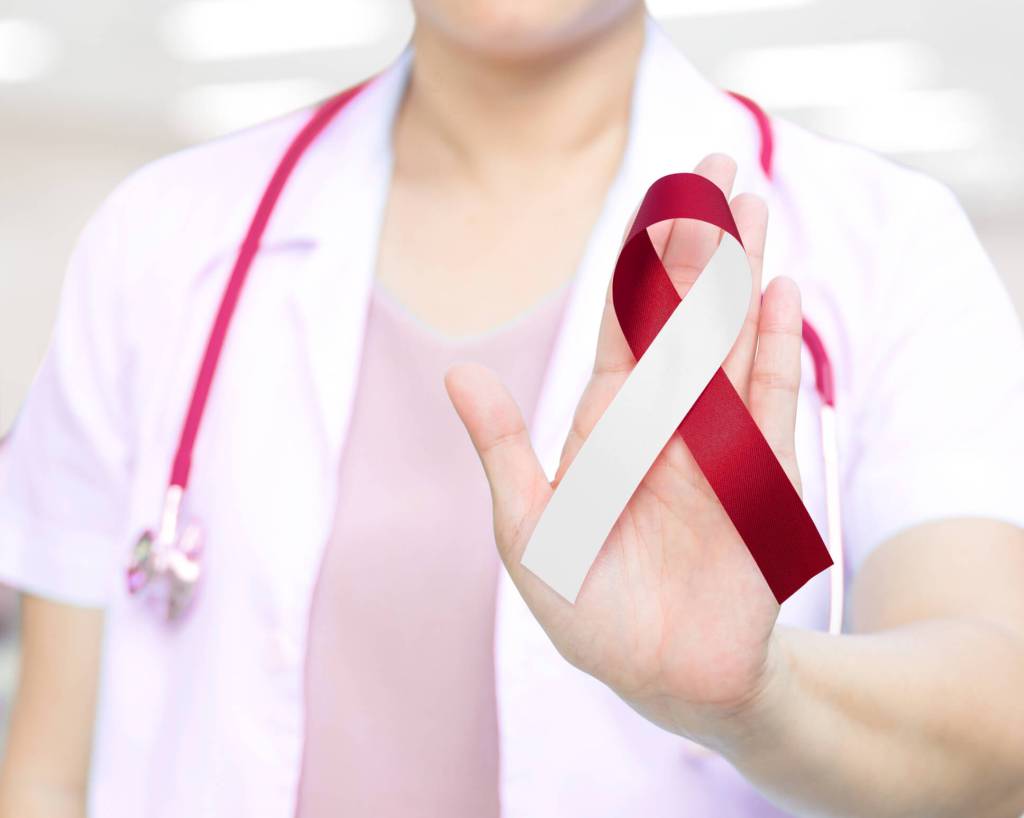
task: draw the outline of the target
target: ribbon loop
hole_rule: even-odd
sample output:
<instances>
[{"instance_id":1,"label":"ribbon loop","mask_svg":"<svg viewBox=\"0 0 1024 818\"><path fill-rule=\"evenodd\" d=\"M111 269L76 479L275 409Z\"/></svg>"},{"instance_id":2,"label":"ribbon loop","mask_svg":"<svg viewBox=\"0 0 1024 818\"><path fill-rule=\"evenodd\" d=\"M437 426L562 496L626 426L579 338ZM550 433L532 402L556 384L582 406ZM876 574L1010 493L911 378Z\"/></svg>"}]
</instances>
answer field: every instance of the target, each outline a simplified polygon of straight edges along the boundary
<instances>
[{"instance_id":1,"label":"ribbon loop","mask_svg":"<svg viewBox=\"0 0 1024 818\"><path fill-rule=\"evenodd\" d=\"M589 436L547 506L524 553L521 563L570 601L574 601L594 559L638 484L675 431L681 435L780 604L832 561L802 501L721 366L739 333L752 296L749 263L726 197L712 181L695 174L675 174L658 179L647 192L617 260L612 285L613 303L619 323L638 363ZM680 298L646 231L659 221L692 218L721 228L724 241L684 298Z\"/></svg>"}]
</instances>

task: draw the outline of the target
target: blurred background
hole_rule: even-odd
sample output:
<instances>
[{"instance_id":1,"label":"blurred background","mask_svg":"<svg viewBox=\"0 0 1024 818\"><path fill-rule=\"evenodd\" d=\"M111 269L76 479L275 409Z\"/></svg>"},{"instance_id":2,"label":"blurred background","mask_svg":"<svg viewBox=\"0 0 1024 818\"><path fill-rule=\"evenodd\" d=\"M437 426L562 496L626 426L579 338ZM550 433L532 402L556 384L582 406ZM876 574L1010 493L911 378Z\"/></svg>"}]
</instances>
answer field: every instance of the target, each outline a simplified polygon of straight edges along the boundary
<instances>
[{"instance_id":1,"label":"blurred background","mask_svg":"<svg viewBox=\"0 0 1024 818\"><path fill-rule=\"evenodd\" d=\"M10 426L46 346L68 253L86 218L121 178L151 158L307 104L373 73L399 52L409 36L413 17L404 0L0 0L0 435ZM1024 312L1024 117L1019 78L1023 72L1024 1L1013 0L649 0L649 8L688 55L716 83L751 96L771 112L838 139L860 143L942 179L959 194L1008 285L1019 311ZM0 640L0 704L10 686L14 667L10 603L0 614L8 638Z\"/></svg>"}]
</instances>

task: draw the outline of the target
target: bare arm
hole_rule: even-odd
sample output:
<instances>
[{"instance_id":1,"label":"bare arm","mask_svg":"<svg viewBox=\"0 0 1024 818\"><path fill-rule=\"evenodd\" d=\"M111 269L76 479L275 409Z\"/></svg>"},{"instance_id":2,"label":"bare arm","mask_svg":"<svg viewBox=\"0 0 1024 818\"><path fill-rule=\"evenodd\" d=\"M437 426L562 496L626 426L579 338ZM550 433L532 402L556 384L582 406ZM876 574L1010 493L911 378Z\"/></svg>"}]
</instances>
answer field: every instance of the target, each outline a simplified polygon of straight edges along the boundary
<instances>
[{"instance_id":1,"label":"bare arm","mask_svg":"<svg viewBox=\"0 0 1024 818\"><path fill-rule=\"evenodd\" d=\"M8 740L0 771L0 818L85 818L86 796L103 624L103 611L70 606L27 595L22 597L21 669Z\"/></svg>"},{"instance_id":2,"label":"bare arm","mask_svg":"<svg viewBox=\"0 0 1024 818\"><path fill-rule=\"evenodd\" d=\"M1014 818L1024 812L1024 568L1024 531L992 520L959 519L923 525L893 538L870 556L854 585L853 607L855 634L837 638L814 632L779 630L779 668L743 728L747 735L725 743L725 753L757 786L800 815Z\"/></svg>"}]
</instances>

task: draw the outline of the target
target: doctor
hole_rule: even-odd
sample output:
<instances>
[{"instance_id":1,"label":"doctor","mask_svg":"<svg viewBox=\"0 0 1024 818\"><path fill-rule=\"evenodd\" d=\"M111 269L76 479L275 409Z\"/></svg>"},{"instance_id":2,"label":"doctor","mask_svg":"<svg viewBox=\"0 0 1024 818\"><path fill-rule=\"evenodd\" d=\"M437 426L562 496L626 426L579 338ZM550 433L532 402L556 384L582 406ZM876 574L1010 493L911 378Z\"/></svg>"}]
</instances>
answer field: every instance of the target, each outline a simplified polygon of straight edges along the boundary
<instances>
[{"instance_id":1,"label":"doctor","mask_svg":"<svg viewBox=\"0 0 1024 818\"><path fill-rule=\"evenodd\" d=\"M955 199L932 180L776 120L771 180L760 163L764 137L748 109L701 78L632 0L418 0L413 47L359 93L310 146L289 181L263 236L232 325L196 443L182 517L204 525L203 584L188 616L170 625L125 591L122 572L134 537L158 518L184 414L215 311L254 208L278 159L311 114L306 110L152 163L121 184L86 227L71 262L53 342L8 444L0 505L0 577L24 590L22 671L0 783L2 818L445 816L528 818L659 816L1013 816L1024 810L1024 343L1008 300ZM649 473L571 610L516 564L561 460L563 469L632 365L604 296L628 216L653 178L695 167L726 191L765 292L726 368L820 526L825 504L813 380L798 346L801 307L823 336L836 368L853 635L826 637L827 575L808 584L780 610L677 440ZM655 234L681 289L705 261L715 238L681 222ZM447 389L483 462L491 492L441 383Z\"/></svg>"}]
</instances>

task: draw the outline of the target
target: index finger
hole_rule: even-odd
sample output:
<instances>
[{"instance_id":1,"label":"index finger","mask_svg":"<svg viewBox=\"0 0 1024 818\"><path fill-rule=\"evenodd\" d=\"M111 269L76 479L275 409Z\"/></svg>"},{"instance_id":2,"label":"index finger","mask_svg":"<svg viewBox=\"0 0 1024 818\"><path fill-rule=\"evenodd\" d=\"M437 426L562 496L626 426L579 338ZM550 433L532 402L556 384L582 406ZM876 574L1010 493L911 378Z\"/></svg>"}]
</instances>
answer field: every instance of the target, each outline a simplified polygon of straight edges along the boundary
<instances>
[{"instance_id":1,"label":"index finger","mask_svg":"<svg viewBox=\"0 0 1024 818\"><path fill-rule=\"evenodd\" d=\"M648 234L680 296L684 296L700 271L714 253L720 238L720 229L688 219L676 219L649 227ZM612 288L609 282L599 335L594 368L595 375L614 373L629 373L636 361L619 325L612 299ZM735 179L736 163L725 154L712 154L702 160L693 171L713 181L728 197Z\"/></svg>"}]
</instances>

